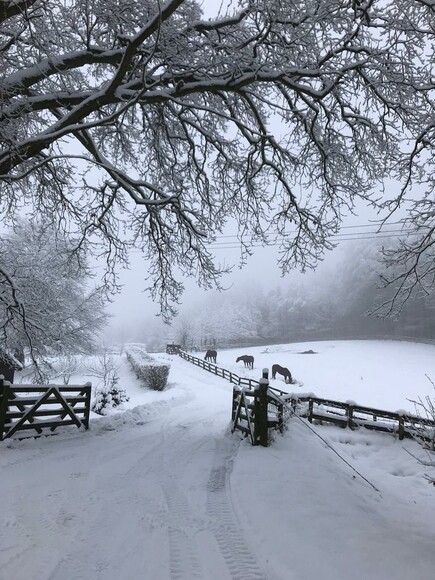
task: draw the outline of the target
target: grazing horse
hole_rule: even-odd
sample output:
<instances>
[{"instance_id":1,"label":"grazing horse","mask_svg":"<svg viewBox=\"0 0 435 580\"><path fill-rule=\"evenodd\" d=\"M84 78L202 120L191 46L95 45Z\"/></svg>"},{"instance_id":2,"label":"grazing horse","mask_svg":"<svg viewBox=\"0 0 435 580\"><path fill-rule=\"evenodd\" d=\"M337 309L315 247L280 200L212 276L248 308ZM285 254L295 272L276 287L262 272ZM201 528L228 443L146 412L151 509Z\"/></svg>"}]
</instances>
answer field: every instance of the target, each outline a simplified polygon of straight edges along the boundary
<instances>
[{"instance_id":1,"label":"grazing horse","mask_svg":"<svg viewBox=\"0 0 435 580\"><path fill-rule=\"evenodd\" d=\"M250 355L242 355L244 356L240 356L236 359L236 363L240 361L243 361L246 368L247 367L253 369L254 361L254 357Z\"/></svg>"},{"instance_id":2,"label":"grazing horse","mask_svg":"<svg viewBox=\"0 0 435 580\"><path fill-rule=\"evenodd\" d=\"M275 379L276 377L276 373L281 374L284 378L285 382L292 383L292 377L291 373L288 369L277 364L272 365L272 378Z\"/></svg>"},{"instance_id":3,"label":"grazing horse","mask_svg":"<svg viewBox=\"0 0 435 580\"><path fill-rule=\"evenodd\" d=\"M214 363L216 364L217 352L214 350L207 350L204 359L208 361L210 360Z\"/></svg>"}]
</instances>

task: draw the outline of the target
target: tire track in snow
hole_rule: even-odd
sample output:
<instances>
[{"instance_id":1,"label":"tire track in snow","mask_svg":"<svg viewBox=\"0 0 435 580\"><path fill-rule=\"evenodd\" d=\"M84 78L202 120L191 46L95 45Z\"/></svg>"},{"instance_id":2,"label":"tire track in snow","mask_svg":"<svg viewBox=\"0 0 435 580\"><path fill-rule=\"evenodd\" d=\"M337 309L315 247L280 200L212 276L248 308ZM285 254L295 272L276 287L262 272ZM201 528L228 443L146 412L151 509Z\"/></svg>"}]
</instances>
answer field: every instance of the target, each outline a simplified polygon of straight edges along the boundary
<instances>
[{"instance_id":1,"label":"tire track in snow","mask_svg":"<svg viewBox=\"0 0 435 580\"><path fill-rule=\"evenodd\" d=\"M212 521L211 526L218 546L233 580L267 580L265 575L258 566L255 558L245 543L232 502L229 487L229 478L232 468L233 458L238 448L233 441L223 439L216 442L217 450L214 466L211 470L207 486L207 512Z\"/></svg>"},{"instance_id":2,"label":"tire track in snow","mask_svg":"<svg viewBox=\"0 0 435 580\"><path fill-rule=\"evenodd\" d=\"M186 498L182 495L176 484L174 479L162 483L162 489L169 509L168 516L169 559L170 572L172 580L179 580L202 579L204 576L198 555L196 540L191 531L197 526L191 526L192 513Z\"/></svg>"}]
</instances>

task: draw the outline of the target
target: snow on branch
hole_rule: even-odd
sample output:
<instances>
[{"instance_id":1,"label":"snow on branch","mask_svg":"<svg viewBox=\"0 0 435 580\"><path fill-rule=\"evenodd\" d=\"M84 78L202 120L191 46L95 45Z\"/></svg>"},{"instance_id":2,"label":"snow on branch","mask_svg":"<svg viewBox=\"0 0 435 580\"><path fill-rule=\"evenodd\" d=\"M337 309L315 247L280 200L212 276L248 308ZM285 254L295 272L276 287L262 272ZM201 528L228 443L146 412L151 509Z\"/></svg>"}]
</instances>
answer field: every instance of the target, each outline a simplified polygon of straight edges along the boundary
<instances>
[{"instance_id":1,"label":"snow on branch","mask_svg":"<svg viewBox=\"0 0 435 580\"><path fill-rule=\"evenodd\" d=\"M252 0L205 22L197 0L104 0L67 2L20 0L0 3L0 211L12 213L22 204L34 208L35 216L48 215L67 226L104 257L111 274L132 246L140 246L149 262L149 289L161 304L165 319L172 317L183 289L175 271L195 277L202 286L216 286L224 269L207 246L231 219L238 226L243 263L253 239L266 244L278 234L281 241L280 266L285 274L292 267L313 268L332 245L331 236L339 231L341 219L361 199L379 208L395 212L415 184L425 188L424 199L415 203L408 219L414 229L435 227L433 210L433 98L435 67L429 48L434 39L432 4L410 0L374 0L360 5L352 0ZM405 301L416 285L433 288L432 239L406 239L398 254L406 260L407 270L391 278L393 286L404 282L395 302ZM398 192L384 198L376 193L385 178L399 182Z\"/></svg>"}]
</instances>

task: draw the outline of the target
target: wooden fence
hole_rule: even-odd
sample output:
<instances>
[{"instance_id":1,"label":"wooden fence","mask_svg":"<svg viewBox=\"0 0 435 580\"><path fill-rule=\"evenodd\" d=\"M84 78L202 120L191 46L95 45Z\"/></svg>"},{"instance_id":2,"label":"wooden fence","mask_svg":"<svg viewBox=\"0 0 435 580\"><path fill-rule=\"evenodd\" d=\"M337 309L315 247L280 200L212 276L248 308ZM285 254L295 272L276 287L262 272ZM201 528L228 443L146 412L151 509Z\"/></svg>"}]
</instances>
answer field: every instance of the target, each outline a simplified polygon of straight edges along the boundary
<instances>
[{"instance_id":1,"label":"wooden fence","mask_svg":"<svg viewBox=\"0 0 435 580\"><path fill-rule=\"evenodd\" d=\"M193 356L183 351L179 351L178 353L180 357L219 377L229 380L231 383L241 387L246 387L249 389L253 389L259 385L259 381L258 381L244 377L239 377L238 375L207 361Z\"/></svg>"},{"instance_id":2,"label":"wooden fence","mask_svg":"<svg viewBox=\"0 0 435 580\"><path fill-rule=\"evenodd\" d=\"M37 433L30 436L37 436L43 434L43 430L48 429L51 433L58 427L73 425L87 429L89 425L91 390L91 384L79 385L14 385L0 377L0 440L7 439L19 431L33 430Z\"/></svg>"},{"instance_id":3,"label":"wooden fence","mask_svg":"<svg viewBox=\"0 0 435 580\"><path fill-rule=\"evenodd\" d=\"M298 415L307 418L310 423L315 422L320 424L329 423L353 429L363 427L372 430L397 434L400 440L406 437L415 437L429 441L434 441L435 421L416 415L405 413L392 412L350 403L346 403L312 396L300 397L293 395L289 402L294 410L298 409Z\"/></svg>"},{"instance_id":4,"label":"wooden fence","mask_svg":"<svg viewBox=\"0 0 435 580\"><path fill-rule=\"evenodd\" d=\"M353 429L363 427L372 430L396 434L401 439L411 437L434 444L435 440L435 421L416 415L388 411L311 396L298 396L267 386L266 396L260 394L260 381L239 376L214 364L180 351L179 355L186 360L233 383L232 414L233 432L236 428L250 437L253 444L267 445L267 438L265 434L272 427L283 430L286 411L291 410L310 422L329 423Z\"/></svg>"}]
</instances>

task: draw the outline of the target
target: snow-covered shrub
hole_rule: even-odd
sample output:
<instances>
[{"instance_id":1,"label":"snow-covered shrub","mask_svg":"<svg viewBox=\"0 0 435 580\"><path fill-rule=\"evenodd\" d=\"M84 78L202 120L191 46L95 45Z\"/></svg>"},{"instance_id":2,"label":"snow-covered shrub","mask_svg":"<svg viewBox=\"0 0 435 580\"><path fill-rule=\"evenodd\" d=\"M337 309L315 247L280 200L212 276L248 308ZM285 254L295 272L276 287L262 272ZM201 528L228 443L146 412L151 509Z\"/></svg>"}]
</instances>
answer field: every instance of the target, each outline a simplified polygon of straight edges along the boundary
<instances>
[{"instance_id":1,"label":"snow-covered shrub","mask_svg":"<svg viewBox=\"0 0 435 580\"><path fill-rule=\"evenodd\" d=\"M96 389L95 396L91 406L91 410L96 413L102 415L106 415L109 409L113 408L112 403L112 398L106 387L102 386Z\"/></svg>"},{"instance_id":2,"label":"snow-covered shrub","mask_svg":"<svg viewBox=\"0 0 435 580\"><path fill-rule=\"evenodd\" d=\"M118 378L112 382L112 385L102 385L97 387L91 408L93 412L103 415L106 415L110 409L115 408L129 400L129 398L125 390L118 385Z\"/></svg>"},{"instance_id":3,"label":"snow-covered shrub","mask_svg":"<svg viewBox=\"0 0 435 580\"><path fill-rule=\"evenodd\" d=\"M118 384L114 384L110 387L109 391L109 395L110 395L112 399L112 403L113 407L116 407L120 405L125 402L128 402L130 398L127 394L125 389L122 388L117 385Z\"/></svg>"},{"instance_id":4,"label":"snow-covered shrub","mask_svg":"<svg viewBox=\"0 0 435 580\"><path fill-rule=\"evenodd\" d=\"M150 356L142 349L136 347L127 349L126 355L129 362L138 379L142 382L143 385L154 390L163 390L166 386L170 368L170 365L166 363L161 363Z\"/></svg>"}]
</instances>

